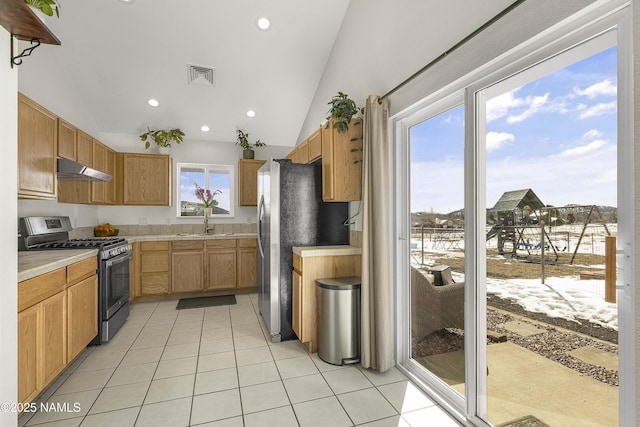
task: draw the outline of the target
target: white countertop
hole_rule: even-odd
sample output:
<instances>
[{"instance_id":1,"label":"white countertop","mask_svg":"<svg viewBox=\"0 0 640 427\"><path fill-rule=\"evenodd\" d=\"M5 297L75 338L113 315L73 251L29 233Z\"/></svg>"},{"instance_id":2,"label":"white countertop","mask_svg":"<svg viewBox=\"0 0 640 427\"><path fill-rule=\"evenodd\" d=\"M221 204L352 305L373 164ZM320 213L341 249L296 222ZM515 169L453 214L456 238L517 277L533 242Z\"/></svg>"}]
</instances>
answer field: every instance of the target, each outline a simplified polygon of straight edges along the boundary
<instances>
[{"instance_id":1,"label":"white countertop","mask_svg":"<svg viewBox=\"0 0 640 427\"><path fill-rule=\"evenodd\" d=\"M66 249L64 250L28 251L20 251L18 254L18 281L20 282L49 272L86 259L97 256L98 249Z\"/></svg>"},{"instance_id":2,"label":"white countertop","mask_svg":"<svg viewBox=\"0 0 640 427\"><path fill-rule=\"evenodd\" d=\"M318 246L298 247L294 246L292 249L294 254L304 257L325 256L348 255L362 255L362 248L348 245L335 245L333 246Z\"/></svg>"}]
</instances>

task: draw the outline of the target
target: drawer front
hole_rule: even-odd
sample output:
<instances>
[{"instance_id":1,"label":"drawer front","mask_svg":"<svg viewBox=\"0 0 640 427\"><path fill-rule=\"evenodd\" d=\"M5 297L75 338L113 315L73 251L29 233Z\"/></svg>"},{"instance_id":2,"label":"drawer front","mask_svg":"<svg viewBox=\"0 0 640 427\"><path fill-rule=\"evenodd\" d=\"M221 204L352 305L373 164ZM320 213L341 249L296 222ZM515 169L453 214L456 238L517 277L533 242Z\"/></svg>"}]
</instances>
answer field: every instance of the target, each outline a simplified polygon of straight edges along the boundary
<instances>
[{"instance_id":1,"label":"drawer front","mask_svg":"<svg viewBox=\"0 0 640 427\"><path fill-rule=\"evenodd\" d=\"M200 251L204 249L204 241L199 241L171 241L171 247L172 251L189 250L195 250Z\"/></svg>"},{"instance_id":2,"label":"drawer front","mask_svg":"<svg viewBox=\"0 0 640 427\"><path fill-rule=\"evenodd\" d=\"M300 273L302 272L302 259L299 255L295 254L293 254L293 268Z\"/></svg>"},{"instance_id":3,"label":"drawer front","mask_svg":"<svg viewBox=\"0 0 640 427\"><path fill-rule=\"evenodd\" d=\"M156 252L142 253L140 257L140 269L141 273L168 272L169 270L169 255L168 251L166 252Z\"/></svg>"},{"instance_id":4,"label":"drawer front","mask_svg":"<svg viewBox=\"0 0 640 427\"><path fill-rule=\"evenodd\" d=\"M97 270L97 260L96 256L82 261L78 262L71 265L67 266L67 280L68 284L76 283L83 279L95 274Z\"/></svg>"},{"instance_id":5,"label":"drawer front","mask_svg":"<svg viewBox=\"0 0 640 427\"><path fill-rule=\"evenodd\" d=\"M141 276L141 295L152 295L167 294L169 291L169 273L156 273L154 274L145 274Z\"/></svg>"},{"instance_id":6,"label":"drawer front","mask_svg":"<svg viewBox=\"0 0 640 427\"><path fill-rule=\"evenodd\" d=\"M209 248L235 248L237 240L235 239L221 239L217 240L207 240L206 243L206 247Z\"/></svg>"},{"instance_id":7,"label":"drawer front","mask_svg":"<svg viewBox=\"0 0 640 427\"><path fill-rule=\"evenodd\" d=\"M36 304L53 295L65 289L67 276L66 268L61 268L51 272L23 281L18 284L18 311L21 311Z\"/></svg>"},{"instance_id":8,"label":"drawer front","mask_svg":"<svg viewBox=\"0 0 640 427\"><path fill-rule=\"evenodd\" d=\"M241 248L257 248L257 239L238 239L238 247Z\"/></svg>"},{"instance_id":9,"label":"drawer front","mask_svg":"<svg viewBox=\"0 0 640 427\"><path fill-rule=\"evenodd\" d=\"M167 241L157 241L155 242L142 242L140 243L140 247L141 251L156 251L169 250L169 242Z\"/></svg>"}]
</instances>

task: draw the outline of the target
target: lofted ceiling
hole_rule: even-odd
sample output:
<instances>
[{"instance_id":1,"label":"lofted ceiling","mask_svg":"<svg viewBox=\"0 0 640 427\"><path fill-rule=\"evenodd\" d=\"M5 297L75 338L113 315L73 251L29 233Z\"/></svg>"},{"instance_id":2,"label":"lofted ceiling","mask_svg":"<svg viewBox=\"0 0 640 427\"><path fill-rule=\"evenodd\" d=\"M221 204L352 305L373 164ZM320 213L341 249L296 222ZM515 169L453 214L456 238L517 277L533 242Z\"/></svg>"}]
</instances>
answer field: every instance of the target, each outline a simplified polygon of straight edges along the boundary
<instances>
[{"instance_id":1,"label":"lofted ceiling","mask_svg":"<svg viewBox=\"0 0 640 427\"><path fill-rule=\"evenodd\" d=\"M370 94L383 94L468 35L514 0L498 0L487 3L474 0L456 0L455 6L435 0L270 0L99 0L61 0L60 18L47 18L46 23L62 42L61 46L42 45L19 68L19 90L78 127L110 144L116 137L119 144L140 146L137 136L149 127L156 129L181 128L189 140L235 142L237 127L249 133L250 143L259 139L271 146L293 146L301 136L318 126L329 107L325 104L339 89L361 102ZM214 87L188 83L188 64L213 68ZM260 16L269 18L272 26L266 31L259 29L256 22ZM152 109L146 102L151 98L158 99L160 106ZM255 118L246 117L248 109L256 112ZM211 129L207 134L199 130L204 124ZM477 57L485 52L472 52Z\"/></svg>"},{"instance_id":2,"label":"lofted ceiling","mask_svg":"<svg viewBox=\"0 0 640 427\"><path fill-rule=\"evenodd\" d=\"M347 8L349 0L279 0L275 1L253 0L230 1L210 0L137 0L127 3L123 0L61 0L60 18L47 18L46 24L62 42L62 46L42 46L19 69L20 90L29 95L31 91L38 94L36 100L60 115L71 114L70 121L105 134L140 134L149 126L153 128L181 128L189 140L234 141L237 126L250 134L250 142L260 139L270 145L293 146L296 141L326 64ZM189 83L187 64L214 68L214 87ZM257 28L258 17L268 17L272 26L266 31ZM161 105L154 109L146 103L149 98L156 98ZM255 118L246 117L248 109L256 112ZM206 124L211 130L206 134L199 129Z\"/></svg>"}]
</instances>

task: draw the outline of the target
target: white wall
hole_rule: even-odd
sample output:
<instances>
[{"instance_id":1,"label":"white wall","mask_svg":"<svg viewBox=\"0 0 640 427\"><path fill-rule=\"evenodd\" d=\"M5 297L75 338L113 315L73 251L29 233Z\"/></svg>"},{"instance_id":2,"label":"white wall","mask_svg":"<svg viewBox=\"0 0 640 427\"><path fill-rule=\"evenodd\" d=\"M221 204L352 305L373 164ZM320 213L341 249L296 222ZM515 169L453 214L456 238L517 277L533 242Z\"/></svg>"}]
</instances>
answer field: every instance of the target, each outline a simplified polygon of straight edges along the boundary
<instances>
[{"instance_id":1,"label":"white wall","mask_svg":"<svg viewBox=\"0 0 640 427\"><path fill-rule=\"evenodd\" d=\"M173 207L149 206L105 206L58 203L54 201L38 201L20 200L18 206L20 216L41 215L65 215L71 217L73 227L93 226L107 222L114 224L140 224L144 222L148 224L181 224L200 223L203 219L178 218L176 215L175 198ZM234 165L235 170L235 182L237 188L238 182L237 166L242 154L241 148L232 143L222 142L189 140L188 136L181 145L174 144L171 148L171 153L174 163L174 196L175 192L176 163L204 163ZM115 134L100 134L94 136L114 150L126 152L145 152L144 145L137 135ZM234 218L214 219L212 223L256 223L256 207L239 207L236 187L235 196L236 202ZM285 156L292 147L274 146L267 146L256 149L256 159L280 158ZM148 152L153 152L152 146ZM69 119L73 124L73 117Z\"/></svg>"},{"instance_id":2,"label":"white wall","mask_svg":"<svg viewBox=\"0 0 640 427\"><path fill-rule=\"evenodd\" d=\"M2 276L0 283L0 367L0 402L15 402L17 397L17 229L17 101L18 73L17 68L11 68L9 64L10 52L10 34L0 26L0 133L2 141L2 158L3 164L0 170L0 200L2 200L2 213L0 217L0 269ZM17 414L0 410L0 426L12 426L17 424Z\"/></svg>"}]
</instances>

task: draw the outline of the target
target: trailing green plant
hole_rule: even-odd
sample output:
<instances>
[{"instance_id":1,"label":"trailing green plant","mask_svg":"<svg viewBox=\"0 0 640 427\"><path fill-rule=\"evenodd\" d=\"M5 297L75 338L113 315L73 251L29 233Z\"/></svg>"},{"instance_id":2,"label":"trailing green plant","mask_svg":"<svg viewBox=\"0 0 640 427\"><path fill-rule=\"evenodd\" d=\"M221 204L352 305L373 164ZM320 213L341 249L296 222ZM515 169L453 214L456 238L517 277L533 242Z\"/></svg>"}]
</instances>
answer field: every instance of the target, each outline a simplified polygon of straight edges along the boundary
<instances>
[{"instance_id":1,"label":"trailing green plant","mask_svg":"<svg viewBox=\"0 0 640 427\"><path fill-rule=\"evenodd\" d=\"M339 133L343 133L347 132L349 124L353 116L362 111L353 100L349 98L347 94L339 91L337 95L333 96L330 102L328 103L331 107L326 118L328 121L326 126L328 127L330 122L333 121L333 126Z\"/></svg>"},{"instance_id":2,"label":"trailing green plant","mask_svg":"<svg viewBox=\"0 0 640 427\"><path fill-rule=\"evenodd\" d=\"M145 142L145 147L147 150L150 146L150 142L153 141L157 145L163 147L170 147L172 142L179 144L182 142L185 135L184 132L179 129L163 130L152 130L147 127L148 131L144 133L139 136L142 141Z\"/></svg>"},{"instance_id":3,"label":"trailing green plant","mask_svg":"<svg viewBox=\"0 0 640 427\"><path fill-rule=\"evenodd\" d=\"M262 142L258 139L253 145L249 143L249 134L244 132L239 128L237 128L237 138L236 145L241 146L243 150L253 150L253 148L266 146L267 144Z\"/></svg>"},{"instance_id":4,"label":"trailing green plant","mask_svg":"<svg viewBox=\"0 0 640 427\"><path fill-rule=\"evenodd\" d=\"M53 16L54 12L59 19L59 15L60 3L56 0L23 0L28 5L38 9L48 16Z\"/></svg>"}]
</instances>

